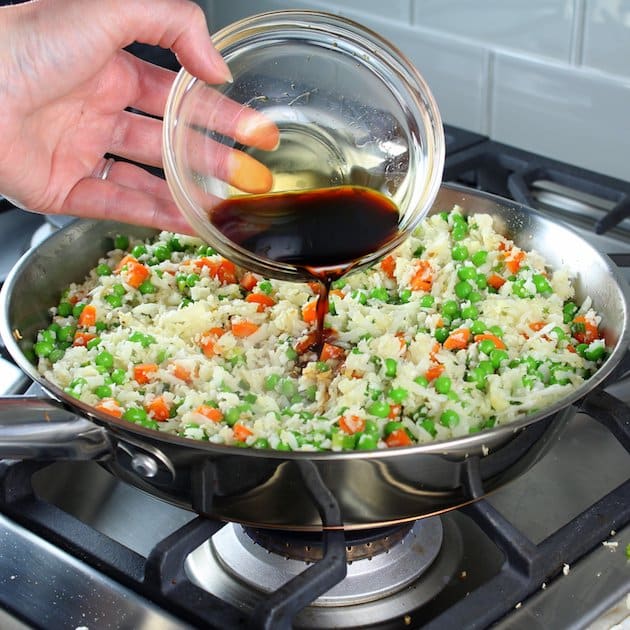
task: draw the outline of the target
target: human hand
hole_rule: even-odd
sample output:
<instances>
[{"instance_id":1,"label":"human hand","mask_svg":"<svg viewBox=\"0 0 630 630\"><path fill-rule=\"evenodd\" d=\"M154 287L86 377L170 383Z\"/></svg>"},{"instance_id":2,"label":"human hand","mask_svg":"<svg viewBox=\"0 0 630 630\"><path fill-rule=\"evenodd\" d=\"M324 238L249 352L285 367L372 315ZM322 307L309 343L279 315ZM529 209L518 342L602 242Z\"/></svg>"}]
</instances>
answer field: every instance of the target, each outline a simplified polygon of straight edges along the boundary
<instances>
[{"instance_id":1,"label":"human hand","mask_svg":"<svg viewBox=\"0 0 630 630\"><path fill-rule=\"evenodd\" d=\"M202 10L187 0L41 0L31 3L0 8L0 97L3 103L0 115L0 194L27 210L116 220L183 232L192 230L174 204L165 181L132 164L116 161L104 180L100 176L108 153L151 166L161 166L162 121L157 118L162 114L175 73L142 61L121 49L135 41L173 49L181 64L192 74L212 85L230 80L230 72L218 52L213 48ZM245 144L273 150L278 140L277 129L254 111L226 103L221 110L220 130ZM247 171L251 158L236 150L218 156L217 173L247 192L247 182L232 180ZM257 188L265 186L263 175L249 192L265 192Z\"/></svg>"}]
</instances>

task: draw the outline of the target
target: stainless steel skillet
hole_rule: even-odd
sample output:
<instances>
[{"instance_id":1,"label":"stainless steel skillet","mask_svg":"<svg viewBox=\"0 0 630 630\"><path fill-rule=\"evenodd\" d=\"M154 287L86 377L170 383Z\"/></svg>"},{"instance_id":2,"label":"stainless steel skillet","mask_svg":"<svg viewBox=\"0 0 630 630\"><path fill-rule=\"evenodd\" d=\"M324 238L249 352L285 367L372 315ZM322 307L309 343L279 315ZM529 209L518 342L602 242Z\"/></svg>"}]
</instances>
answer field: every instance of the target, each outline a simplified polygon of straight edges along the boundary
<instances>
[{"instance_id":1,"label":"stainless steel skillet","mask_svg":"<svg viewBox=\"0 0 630 630\"><path fill-rule=\"evenodd\" d=\"M466 214L488 213L494 216L496 228L510 236L521 248L538 250L553 267L568 267L575 275L578 300L590 295L597 311L602 314L602 328L611 354L597 373L571 396L526 418L467 437L404 448L369 452L279 452L218 446L167 435L102 414L71 397L41 377L30 358L37 331L49 323L48 308L58 302L60 294L72 281L81 281L111 244L111 236L121 231L140 237L151 235L149 230L107 222L79 221L64 228L25 255L11 273L0 294L0 331L7 348L20 367L50 395L36 398L17 397L0 399L0 458L96 459L120 478L166 500L215 518L290 530L317 530L323 527L368 528L413 519L455 508L500 486L528 469L545 451L574 411L573 405L601 386L625 355L628 344L628 287L613 264L575 233L519 204L458 186L443 185L432 211L448 210L458 203Z\"/></svg>"}]
</instances>

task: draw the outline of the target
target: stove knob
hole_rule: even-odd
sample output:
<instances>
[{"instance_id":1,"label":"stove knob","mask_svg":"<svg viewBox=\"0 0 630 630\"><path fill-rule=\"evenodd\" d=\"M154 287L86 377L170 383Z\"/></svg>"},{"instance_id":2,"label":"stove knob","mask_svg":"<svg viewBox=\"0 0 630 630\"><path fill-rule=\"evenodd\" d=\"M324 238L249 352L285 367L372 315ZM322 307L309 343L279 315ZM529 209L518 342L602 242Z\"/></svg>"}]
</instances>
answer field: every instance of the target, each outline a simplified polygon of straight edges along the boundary
<instances>
[{"instance_id":1,"label":"stove knob","mask_svg":"<svg viewBox=\"0 0 630 630\"><path fill-rule=\"evenodd\" d=\"M152 478L157 475L159 468L157 462L151 456L144 454L136 454L131 460L131 468L139 475L146 478Z\"/></svg>"}]
</instances>

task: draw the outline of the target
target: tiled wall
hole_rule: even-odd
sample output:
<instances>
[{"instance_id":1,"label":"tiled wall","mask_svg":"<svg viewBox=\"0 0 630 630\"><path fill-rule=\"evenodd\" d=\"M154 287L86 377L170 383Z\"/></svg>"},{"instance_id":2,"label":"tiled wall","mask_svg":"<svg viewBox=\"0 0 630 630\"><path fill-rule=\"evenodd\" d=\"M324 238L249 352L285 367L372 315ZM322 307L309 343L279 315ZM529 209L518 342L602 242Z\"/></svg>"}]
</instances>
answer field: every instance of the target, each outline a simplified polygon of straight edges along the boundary
<instances>
[{"instance_id":1,"label":"tiled wall","mask_svg":"<svg viewBox=\"0 0 630 630\"><path fill-rule=\"evenodd\" d=\"M282 8L305 8L331 11L356 20L374 29L398 45L424 75L436 96L445 122L486 134L497 140L630 181L630 2L626 0L337 0L257 0L206 0L209 18L213 29L253 13Z\"/></svg>"}]
</instances>

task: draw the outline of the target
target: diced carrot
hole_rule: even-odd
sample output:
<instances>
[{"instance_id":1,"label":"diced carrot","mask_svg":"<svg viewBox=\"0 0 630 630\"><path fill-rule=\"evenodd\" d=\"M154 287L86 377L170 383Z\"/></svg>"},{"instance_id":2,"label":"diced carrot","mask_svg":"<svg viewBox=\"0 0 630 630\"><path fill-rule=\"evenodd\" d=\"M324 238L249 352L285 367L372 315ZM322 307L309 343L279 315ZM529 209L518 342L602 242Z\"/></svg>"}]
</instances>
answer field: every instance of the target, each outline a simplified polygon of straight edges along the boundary
<instances>
[{"instance_id":1,"label":"diced carrot","mask_svg":"<svg viewBox=\"0 0 630 630\"><path fill-rule=\"evenodd\" d=\"M272 306L276 304L275 300L271 297L263 293L250 293L245 297L246 302L259 304L258 305L257 311L260 312L264 311L266 307L267 308Z\"/></svg>"},{"instance_id":2,"label":"diced carrot","mask_svg":"<svg viewBox=\"0 0 630 630\"><path fill-rule=\"evenodd\" d=\"M537 332L539 331L546 326L546 322L542 321L536 321L538 322L533 322L529 324L529 327L532 331Z\"/></svg>"},{"instance_id":3,"label":"diced carrot","mask_svg":"<svg viewBox=\"0 0 630 630\"><path fill-rule=\"evenodd\" d=\"M487 284L496 290L499 290L503 285L506 281L504 278L497 274L492 273L487 278Z\"/></svg>"},{"instance_id":4,"label":"diced carrot","mask_svg":"<svg viewBox=\"0 0 630 630\"><path fill-rule=\"evenodd\" d=\"M168 420L170 413L170 406L163 396L158 396L145 406L145 409L154 420L162 422Z\"/></svg>"},{"instance_id":5,"label":"diced carrot","mask_svg":"<svg viewBox=\"0 0 630 630\"><path fill-rule=\"evenodd\" d=\"M497 336L493 334L489 333L484 333L482 334L475 335L474 340L475 342L479 342L485 340L490 340L494 343L496 348L504 350L506 347L505 343Z\"/></svg>"},{"instance_id":6,"label":"diced carrot","mask_svg":"<svg viewBox=\"0 0 630 630\"><path fill-rule=\"evenodd\" d=\"M325 361L329 359L341 359L345 357L345 353L344 349L340 347L333 344L328 343L324 343L319 357L321 361Z\"/></svg>"},{"instance_id":7,"label":"diced carrot","mask_svg":"<svg viewBox=\"0 0 630 630\"><path fill-rule=\"evenodd\" d=\"M573 338L577 340L580 343L584 343L588 344L599 338L599 332L597 326L583 316L578 316L573 320L572 333Z\"/></svg>"},{"instance_id":8,"label":"diced carrot","mask_svg":"<svg viewBox=\"0 0 630 630\"><path fill-rule=\"evenodd\" d=\"M223 414L220 409L207 405L203 404L198 407L195 411L200 414L209 419L215 422L220 422L223 418Z\"/></svg>"},{"instance_id":9,"label":"diced carrot","mask_svg":"<svg viewBox=\"0 0 630 630\"><path fill-rule=\"evenodd\" d=\"M115 272L120 272L124 267L130 263L135 264L133 263L138 263L137 259L133 256L129 254L127 254L122 258L116 266L115 268Z\"/></svg>"},{"instance_id":10,"label":"diced carrot","mask_svg":"<svg viewBox=\"0 0 630 630\"><path fill-rule=\"evenodd\" d=\"M436 362L436 355L440 350L441 346L440 346L439 342L436 341L433 346L430 352L430 357L432 361Z\"/></svg>"},{"instance_id":11,"label":"diced carrot","mask_svg":"<svg viewBox=\"0 0 630 630\"><path fill-rule=\"evenodd\" d=\"M112 398L104 398L94 407L100 411L119 418L123 416L123 410L116 400Z\"/></svg>"},{"instance_id":12,"label":"diced carrot","mask_svg":"<svg viewBox=\"0 0 630 630\"><path fill-rule=\"evenodd\" d=\"M450 333L446 340L444 342L443 347L448 350L456 350L465 349L469 344L471 337L470 329L466 328L460 328Z\"/></svg>"},{"instance_id":13,"label":"diced carrot","mask_svg":"<svg viewBox=\"0 0 630 630\"><path fill-rule=\"evenodd\" d=\"M235 336L240 338L247 337L253 334L259 329L259 325L255 323L248 320L239 320L241 321L231 322L231 328L232 332Z\"/></svg>"},{"instance_id":14,"label":"diced carrot","mask_svg":"<svg viewBox=\"0 0 630 630\"><path fill-rule=\"evenodd\" d=\"M237 422L233 427L233 435L235 440L243 442L250 436L254 434L249 428L242 424Z\"/></svg>"},{"instance_id":15,"label":"diced carrot","mask_svg":"<svg viewBox=\"0 0 630 630\"><path fill-rule=\"evenodd\" d=\"M391 405L390 406L390 414L389 412L388 418L393 420L397 418L400 414L402 410L402 405L398 404L393 404Z\"/></svg>"},{"instance_id":16,"label":"diced carrot","mask_svg":"<svg viewBox=\"0 0 630 630\"><path fill-rule=\"evenodd\" d=\"M302 354L312 348L317 344L318 340L318 335L316 331L312 331L300 338L294 347L294 349L298 354Z\"/></svg>"},{"instance_id":17,"label":"diced carrot","mask_svg":"<svg viewBox=\"0 0 630 630\"><path fill-rule=\"evenodd\" d=\"M567 350L572 353L576 353L577 352L574 346L570 344L567 345Z\"/></svg>"},{"instance_id":18,"label":"diced carrot","mask_svg":"<svg viewBox=\"0 0 630 630\"><path fill-rule=\"evenodd\" d=\"M79 316L78 321L78 325L85 327L90 327L95 325L96 321L96 307L91 304L87 304L83 309Z\"/></svg>"},{"instance_id":19,"label":"diced carrot","mask_svg":"<svg viewBox=\"0 0 630 630\"><path fill-rule=\"evenodd\" d=\"M365 428L365 419L359 416L355 415L348 416L342 415L339 419L338 423L341 430L347 434L354 434L358 432L362 432Z\"/></svg>"},{"instance_id":20,"label":"diced carrot","mask_svg":"<svg viewBox=\"0 0 630 630\"><path fill-rule=\"evenodd\" d=\"M77 304L79 300L79 296L77 295L72 295L67 298L67 300L68 302L73 305Z\"/></svg>"},{"instance_id":21,"label":"diced carrot","mask_svg":"<svg viewBox=\"0 0 630 630\"><path fill-rule=\"evenodd\" d=\"M322 290L322 284L319 282L315 281L311 281L307 283L312 292L317 295L320 295Z\"/></svg>"},{"instance_id":22,"label":"diced carrot","mask_svg":"<svg viewBox=\"0 0 630 630\"><path fill-rule=\"evenodd\" d=\"M222 259L220 263L216 274L219 281L223 284L231 284L236 282L236 266L230 261L226 259Z\"/></svg>"},{"instance_id":23,"label":"diced carrot","mask_svg":"<svg viewBox=\"0 0 630 630\"><path fill-rule=\"evenodd\" d=\"M206 357L211 358L216 355L216 349L215 347L217 339L223 335L225 331L219 327L213 327L201 335L199 343L203 353Z\"/></svg>"},{"instance_id":24,"label":"diced carrot","mask_svg":"<svg viewBox=\"0 0 630 630\"><path fill-rule=\"evenodd\" d=\"M401 351L402 350L406 349L407 345L407 341L406 341L404 332L400 331L395 334L399 341Z\"/></svg>"},{"instance_id":25,"label":"diced carrot","mask_svg":"<svg viewBox=\"0 0 630 630\"><path fill-rule=\"evenodd\" d=\"M417 269L410 281L410 286L413 291L423 291L427 292L431 290L433 278L433 274L430 262L426 260L420 260L416 262Z\"/></svg>"},{"instance_id":26,"label":"diced carrot","mask_svg":"<svg viewBox=\"0 0 630 630\"><path fill-rule=\"evenodd\" d=\"M189 370L185 367L179 363L175 362L172 365L172 372L175 377L185 382L191 382L191 374Z\"/></svg>"},{"instance_id":27,"label":"diced carrot","mask_svg":"<svg viewBox=\"0 0 630 630\"><path fill-rule=\"evenodd\" d=\"M444 369L444 365L440 364L435 364L428 369L425 375L428 381L431 381L438 377L443 373Z\"/></svg>"},{"instance_id":28,"label":"diced carrot","mask_svg":"<svg viewBox=\"0 0 630 630\"><path fill-rule=\"evenodd\" d=\"M511 250L506 259L506 266L512 274L516 274L519 270L522 263L525 257L525 252L521 250L516 250L518 251Z\"/></svg>"},{"instance_id":29,"label":"diced carrot","mask_svg":"<svg viewBox=\"0 0 630 630\"><path fill-rule=\"evenodd\" d=\"M329 295L338 297L342 300L345 296L345 295L343 291L339 289L333 289L329 291Z\"/></svg>"},{"instance_id":30,"label":"diced carrot","mask_svg":"<svg viewBox=\"0 0 630 630\"><path fill-rule=\"evenodd\" d=\"M315 322L317 318L317 303L319 298L315 298L307 303L302 308L302 317L305 322L310 324Z\"/></svg>"},{"instance_id":31,"label":"diced carrot","mask_svg":"<svg viewBox=\"0 0 630 630\"><path fill-rule=\"evenodd\" d=\"M241 278L240 284L244 289L251 292L258 282L258 277L254 274L250 272L245 272Z\"/></svg>"},{"instance_id":32,"label":"diced carrot","mask_svg":"<svg viewBox=\"0 0 630 630\"><path fill-rule=\"evenodd\" d=\"M96 337L96 335L91 333L77 331L74 336L73 346L86 346L88 342Z\"/></svg>"},{"instance_id":33,"label":"diced carrot","mask_svg":"<svg viewBox=\"0 0 630 630\"><path fill-rule=\"evenodd\" d=\"M140 384L145 384L149 383L152 377L158 369L158 365L153 363L149 364L139 364L134 367L134 379Z\"/></svg>"},{"instance_id":34,"label":"diced carrot","mask_svg":"<svg viewBox=\"0 0 630 630\"><path fill-rule=\"evenodd\" d=\"M381 261L380 266L383 271L389 278L394 279L395 275L396 262L393 256L389 255Z\"/></svg>"},{"instance_id":35,"label":"diced carrot","mask_svg":"<svg viewBox=\"0 0 630 630\"><path fill-rule=\"evenodd\" d=\"M391 432L384 440L388 447L395 447L408 446L412 444L412 440L404 429L400 428Z\"/></svg>"}]
</instances>

